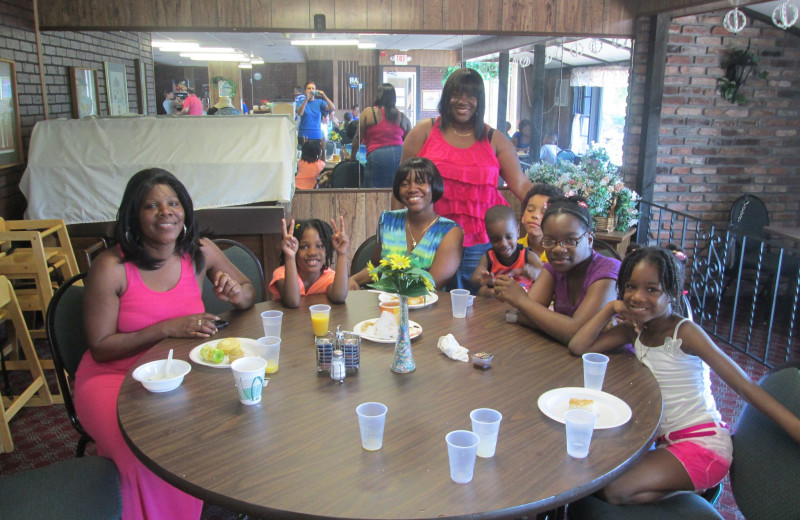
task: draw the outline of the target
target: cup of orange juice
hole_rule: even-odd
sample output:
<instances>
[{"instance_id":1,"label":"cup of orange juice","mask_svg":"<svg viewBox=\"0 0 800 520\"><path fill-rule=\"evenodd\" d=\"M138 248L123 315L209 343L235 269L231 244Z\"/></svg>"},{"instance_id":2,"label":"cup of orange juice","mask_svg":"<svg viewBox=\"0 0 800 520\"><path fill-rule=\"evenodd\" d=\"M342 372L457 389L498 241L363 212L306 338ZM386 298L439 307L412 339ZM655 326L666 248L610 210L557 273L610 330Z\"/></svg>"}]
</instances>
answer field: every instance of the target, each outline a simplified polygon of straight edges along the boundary
<instances>
[{"instance_id":1,"label":"cup of orange juice","mask_svg":"<svg viewBox=\"0 0 800 520\"><path fill-rule=\"evenodd\" d=\"M340 154L333 154L332 157L333 162L337 162L336 163L340 162Z\"/></svg>"},{"instance_id":2,"label":"cup of orange juice","mask_svg":"<svg viewBox=\"0 0 800 520\"><path fill-rule=\"evenodd\" d=\"M265 374L271 374L277 372L279 367L279 361L281 338L273 336L267 336L257 339L257 345L259 356L267 360L267 365L265 370Z\"/></svg>"},{"instance_id":3,"label":"cup of orange juice","mask_svg":"<svg viewBox=\"0 0 800 520\"><path fill-rule=\"evenodd\" d=\"M309 309L311 314L312 328L315 336L323 336L328 332L329 328L330 305L319 304L310 306Z\"/></svg>"},{"instance_id":4,"label":"cup of orange juice","mask_svg":"<svg viewBox=\"0 0 800 520\"><path fill-rule=\"evenodd\" d=\"M399 301L395 300L388 300L390 301L380 302L379 307L381 314L384 312L389 312L395 315L396 320L399 325L399 317L400 305Z\"/></svg>"}]
</instances>

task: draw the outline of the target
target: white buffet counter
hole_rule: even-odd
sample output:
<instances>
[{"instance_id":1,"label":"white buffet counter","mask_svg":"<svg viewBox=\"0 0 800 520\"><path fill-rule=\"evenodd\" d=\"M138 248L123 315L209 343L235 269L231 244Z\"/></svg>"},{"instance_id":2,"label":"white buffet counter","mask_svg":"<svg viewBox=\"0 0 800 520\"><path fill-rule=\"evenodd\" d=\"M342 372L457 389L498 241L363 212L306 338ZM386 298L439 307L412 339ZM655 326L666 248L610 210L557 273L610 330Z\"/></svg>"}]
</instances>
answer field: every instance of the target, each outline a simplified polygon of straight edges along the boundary
<instances>
[{"instance_id":1,"label":"white buffet counter","mask_svg":"<svg viewBox=\"0 0 800 520\"><path fill-rule=\"evenodd\" d=\"M135 173L145 168L158 167L171 172L184 183L192 197L196 209L224 207L267 201L289 202L293 195L296 166L296 125L290 116L277 115L261 117L235 116L155 116L93 118L43 121L36 124L31 138L27 168L19 186L29 203L24 217L29 219L62 218L69 224L113 221L128 179Z\"/></svg>"}]
</instances>

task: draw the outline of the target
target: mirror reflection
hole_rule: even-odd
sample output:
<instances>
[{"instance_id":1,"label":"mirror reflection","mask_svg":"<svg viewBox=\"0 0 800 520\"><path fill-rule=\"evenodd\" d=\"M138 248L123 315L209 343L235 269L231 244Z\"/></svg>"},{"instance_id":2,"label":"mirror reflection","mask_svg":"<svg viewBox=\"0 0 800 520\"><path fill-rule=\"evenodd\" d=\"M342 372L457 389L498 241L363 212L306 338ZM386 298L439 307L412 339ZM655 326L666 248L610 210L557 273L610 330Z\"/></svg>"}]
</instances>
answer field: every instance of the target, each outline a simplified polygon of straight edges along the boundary
<instances>
[{"instance_id":1,"label":"mirror reflection","mask_svg":"<svg viewBox=\"0 0 800 520\"><path fill-rule=\"evenodd\" d=\"M594 143L607 149L613 163L621 164L631 46L630 39L567 37L401 34L205 33L152 33L157 93L174 90L178 99L184 97L186 88L194 88L207 111L221 102L214 80L229 79L235 84L232 99L236 107L256 115L271 113L295 113L305 94L306 81L313 81L317 92L322 92L336 109L320 124L325 137L322 153L327 162L352 156L364 161L363 154L352 153L352 140L360 141L358 120L375 102L382 84L394 86L395 106L412 127L423 118L436 118L442 86L451 72L464 65L477 69L484 79L487 96L485 123L508 132L524 165L540 161L540 156L531 155L531 135L542 136L534 151L551 145L570 150L579 158ZM544 83L536 83L537 51L544 54ZM532 128L534 109L540 102L543 115L541 129ZM500 63L508 60L507 72Z\"/></svg>"}]
</instances>

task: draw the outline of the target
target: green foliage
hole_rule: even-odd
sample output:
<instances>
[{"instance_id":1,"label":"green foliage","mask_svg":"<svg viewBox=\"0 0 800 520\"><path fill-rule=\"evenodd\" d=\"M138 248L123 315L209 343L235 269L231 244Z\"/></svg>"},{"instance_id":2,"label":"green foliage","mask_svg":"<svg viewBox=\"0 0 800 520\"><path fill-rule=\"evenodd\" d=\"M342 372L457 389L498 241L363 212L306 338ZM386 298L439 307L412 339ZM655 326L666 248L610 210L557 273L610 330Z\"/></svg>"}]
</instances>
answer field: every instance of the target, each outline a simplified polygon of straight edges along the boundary
<instances>
[{"instance_id":1,"label":"green foliage","mask_svg":"<svg viewBox=\"0 0 800 520\"><path fill-rule=\"evenodd\" d=\"M232 80L228 78L221 76L215 76L210 80L213 87L218 89L218 85L220 81L224 81L230 86L231 90L231 99L235 96L237 87L236 83Z\"/></svg>"},{"instance_id":2,"label":"green foliage","mask_svg":"<svg viewBox=\"0 0 800 520\"><path fill-rule=\"evenodd\" d=\"M766 79L769 71L757 71L758 64L761 58L758 55L750 51L750 43L746 49L733 49L726 54L721 63L721 67L725 70L725 75L717 78L717 89L723 98L729 101L743 106L748 104L747 97L739 91L751 73L756 72L756 76L762 79Z\"/></svg>"},{"instance_id":3,"label":"green foliage","mask_svg":"<svg viewBox=\"0 0 800 520\"><path fill-rule=\"evenodd\" d=\"M369 261L367 265L369 274L373 282L369 286L378 290L411 297L422 296L435 291L435 286L432 278L428 271L420 268L408 255L391 254L381 260L377 266L373 266Z\"/></svg>"},{"instance_id":4,"label":"green foliage","mask_svg":"<svg viewBox=\"0 0 800 520\"><path fill-rule=\"evenodd\" d=\"M639 213L637 208L638 194L624 185L617 166L611 163L607 151L601 147L591 148L584 156L579 166L567 161L561 161L554 165L543 163L534 164L526 173L531 181L549 184L559 187L567 196L579 195L587 199L590 212L594 217L605 217L613 212L617 219L616 230L624 231L634 225L638 218Z\"/></svg>"},{"instance_id":5,"label":"green foliage","mask_svg":"<svg viewBox=\"0 0 800 520\"><path fill-rule=\"evenodd\" d=\"M492 80L498 77L498 64L495 62L481 62L474 61L466 63L466 67L473 69L479 72L484 81ZM450 66L445 71L442 80L442 85L444 85L451 74L462 67L456 66Z\"/></svg>"}]
</instances>

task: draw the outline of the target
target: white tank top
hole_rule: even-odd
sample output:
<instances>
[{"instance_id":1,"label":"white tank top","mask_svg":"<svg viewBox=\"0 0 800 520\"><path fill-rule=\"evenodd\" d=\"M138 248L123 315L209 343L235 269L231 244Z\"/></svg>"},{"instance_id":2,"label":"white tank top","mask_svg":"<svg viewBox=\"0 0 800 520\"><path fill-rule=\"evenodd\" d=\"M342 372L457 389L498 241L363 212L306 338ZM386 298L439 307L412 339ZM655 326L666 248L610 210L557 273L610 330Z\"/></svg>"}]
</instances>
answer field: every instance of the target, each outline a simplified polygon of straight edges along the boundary
<instances>
[{"instance_id":1,"label":"white tank top","mask_svg":"<svg viewBox=\"0 0 800 520\"><path fill-rule=\"evenodd\" d=\"M678 329L687 319L682 319L675 327L672 338L666 337L663 345L656 347L643 346L638 335L634 343L635 352L640 361L651 370L659 385L662 394L663 406L663 418L658 430L658 436L697 424L722 421L711 392L710 369L698 356L687 354L680 348L682 341L677 338Z\"/></svg>"}]
</instances>

